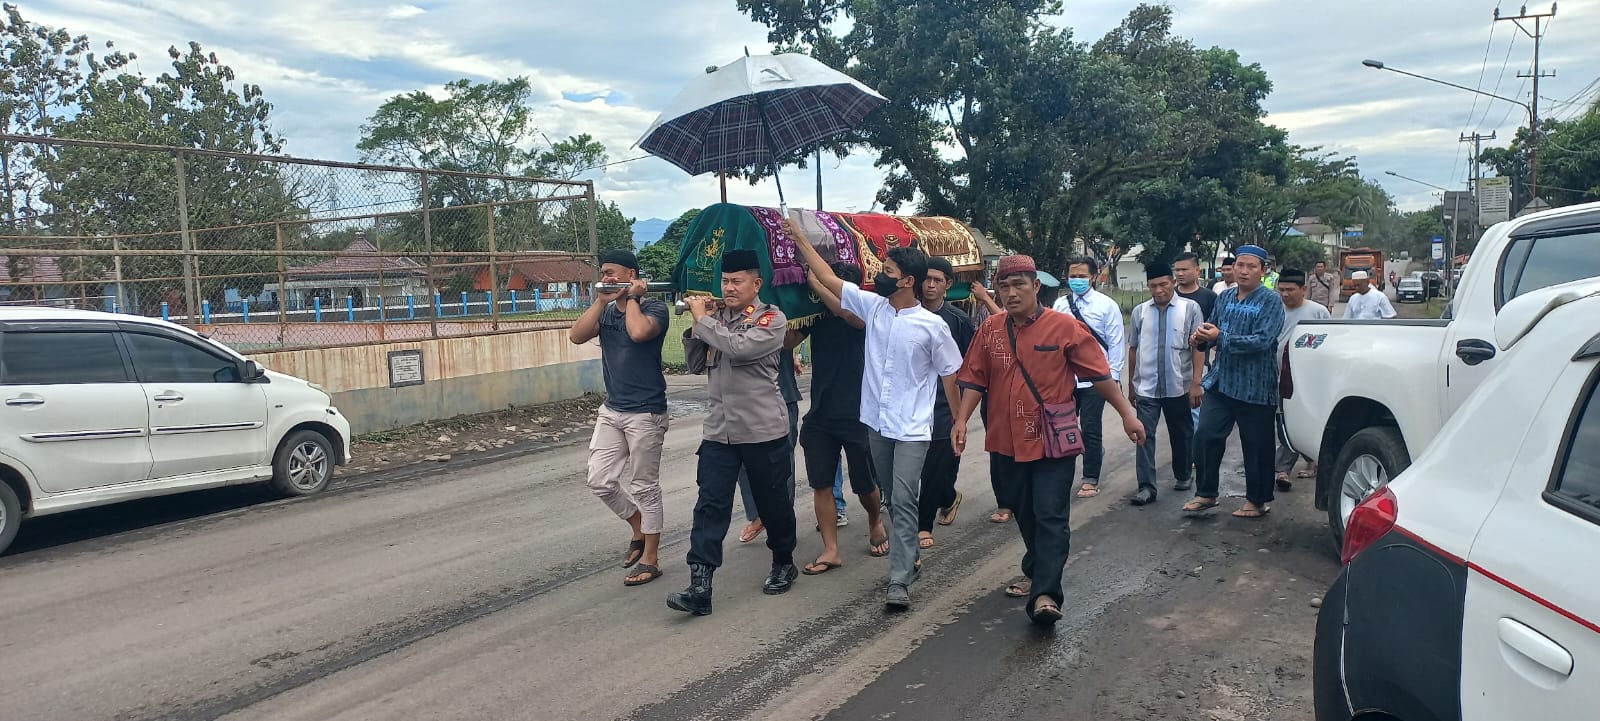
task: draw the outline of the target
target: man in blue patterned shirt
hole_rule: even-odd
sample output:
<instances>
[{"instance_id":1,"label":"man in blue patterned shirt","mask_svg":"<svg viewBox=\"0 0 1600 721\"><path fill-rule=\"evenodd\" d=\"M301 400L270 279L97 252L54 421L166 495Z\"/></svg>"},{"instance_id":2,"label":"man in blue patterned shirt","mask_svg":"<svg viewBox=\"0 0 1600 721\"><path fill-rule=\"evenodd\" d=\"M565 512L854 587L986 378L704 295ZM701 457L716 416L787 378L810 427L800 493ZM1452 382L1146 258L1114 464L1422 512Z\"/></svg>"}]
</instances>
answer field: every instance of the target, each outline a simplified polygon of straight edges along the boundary
<instances>
[{"instance_id":1,"label":"man in blue patterned shirt","mask_svg":"<svg viewBox=\"0 0 1600 721\"><path fill-rule=\"evenodd\" d=\"M1203 382L1205 393L1195 440L1199 451L1196 497L1182 508L1191 514L1218 506L1220 465L1227 438L1237 422L1246 478L1246 504L1232 514L1240 518L1261 518L1268 512L1273 493L1275 407L1278 399L1278 373L1277 342L1284 320L1284 306L1279 295L1261 285L1267 257L1265 249L1250 244L1237 249L1234 274L1237 285L1220 293L1210 322L1203 324L1191 339L1197 349L1216 348L1216 360Z\"/></svg>"}]
</instances>

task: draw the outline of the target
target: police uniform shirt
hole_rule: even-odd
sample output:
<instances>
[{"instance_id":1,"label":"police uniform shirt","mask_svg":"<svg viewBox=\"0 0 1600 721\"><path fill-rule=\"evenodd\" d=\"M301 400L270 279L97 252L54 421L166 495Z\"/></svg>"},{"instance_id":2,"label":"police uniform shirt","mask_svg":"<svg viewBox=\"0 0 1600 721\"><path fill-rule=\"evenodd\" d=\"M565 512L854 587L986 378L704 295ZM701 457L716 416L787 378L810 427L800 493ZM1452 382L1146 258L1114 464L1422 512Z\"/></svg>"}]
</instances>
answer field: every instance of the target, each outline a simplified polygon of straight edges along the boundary
<instances>
[{"instance_id":1,"label":"police uniform shirt","mask_svg":"<svg viewBox=\"0 0 1600 721\"><path fill-rule=\"evenodd\" d=\"M787 408L778 384L778 376L787 319L777 307L759 302L741 309L722 309L701 318L684 335L686 364L691 373L707 373L710 405L703 432L704 439L727 444L759 443L785 437L789 434Z\"/></svg>"}]
</instances>

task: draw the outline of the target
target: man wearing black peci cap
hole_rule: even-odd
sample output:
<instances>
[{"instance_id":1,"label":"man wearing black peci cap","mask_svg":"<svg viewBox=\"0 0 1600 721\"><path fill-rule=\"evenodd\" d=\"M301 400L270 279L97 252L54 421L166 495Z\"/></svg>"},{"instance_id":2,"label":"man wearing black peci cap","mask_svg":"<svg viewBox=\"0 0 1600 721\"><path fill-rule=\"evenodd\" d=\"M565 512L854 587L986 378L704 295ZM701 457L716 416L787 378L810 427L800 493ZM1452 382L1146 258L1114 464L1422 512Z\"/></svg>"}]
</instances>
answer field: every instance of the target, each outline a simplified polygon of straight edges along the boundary
<instances>
[{"instance_id":1,"label":"man wearing black peci cap","mask_svg":"<svg viewBox=\"0 0 1600 721\"><path fill-rule=\"evenodd\" d=\"M622 564L625 569L638 565L623 581L626 586L642 585L661 577L658 552L664 517L658 467L667 426L666 387L661 364L662 347L668 319L665 301L645 297L646 282L639 278L636 256L627 250L612 250L599 257L603 283L630 283L630 288L621 292L597 292L593 303L569 330L569 341L581 345L598 337L607 397L598 414L590 445L587 478L592 493L631 527L632 536Z\"/></svg>"},{"instance_id":2,"label":"man wearing black peci cap","mask_svg":"<svg viewBox=\"0 0 1600 721\"><path fill-rule=\"evenodd\" d=\"M692 373L707 373L710 402L698 455L697 481L699 488L687 558L691 574L689 588L668 595L668 607L701 616L712 613L712 575L722 562L722 545L730 524L734 492L741 467L747 472L774 562L763 589L768 595L786 593L799 573L791 558L795 547L795 516L790 490L792 461L787 410L777 380L788 320L776 306L765 304L757 298L762 284L757 254L749 250L729 250L722 255L722 308L712 312L705 296L689 296L684 300L695 322L683 335L687 367Z\"/></svg>"},{"instance_id":3,"label":"man wearing black peci cap","mask_svg":"<svg viewBox=\"0 0 1600 721\"><path fill-rule=\"evenodd\" d=\"M1171 449L1173 475L1176 489L1191 484L1191 454L1194 426L1191 410L1199 407L1202 399L1203 353L1192 347L1189 339L1205 321L1205 312L1198 303L1178 295L1171 267L1157 262L1146 267L1147 285L1152 299L1135 307L1130 316L1129 372L1128 396L1147 434L1136 455L1136 476L1139 489L1131 500L1134 505L1146 505L1156 500L1158 493L1156 481L1156 424L1164 415Z\"/></svg>"}]
</instances>

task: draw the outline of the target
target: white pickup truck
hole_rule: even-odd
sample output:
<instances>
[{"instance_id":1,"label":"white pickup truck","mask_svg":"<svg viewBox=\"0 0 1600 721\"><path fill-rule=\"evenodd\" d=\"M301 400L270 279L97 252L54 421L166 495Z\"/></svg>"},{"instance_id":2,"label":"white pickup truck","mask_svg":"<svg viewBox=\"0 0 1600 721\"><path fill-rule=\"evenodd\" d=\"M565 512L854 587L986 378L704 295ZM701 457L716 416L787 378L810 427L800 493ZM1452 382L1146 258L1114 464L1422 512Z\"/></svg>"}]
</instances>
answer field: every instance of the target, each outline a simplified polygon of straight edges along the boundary
<instances>
[{"instance_id":1,"label":"white pickup truck","mask_svg":"<svg viewBox=\"0 0 1600 721\"><path fill-rule=\"evenodd\" d=\"M1291 447L1317 461L1315 506L1326 509L1335 541L1341 540L1348 516L1359 502L1408 467L1437 434L1445 422L1496 366L1496 357L1552 309L1600 289L1600 281L1573 283L1600 277L1600 203L1590 203L1533 214L1498 224L1485 233L1442 320L1306 321L1299 323L1286 350L1283 410L1286 435ZM1559 285L1543 304L1520 304L1502 310L1512 299ZM1573 330L1594 333L1596 328Z\"/></svg>"}]
</instances>

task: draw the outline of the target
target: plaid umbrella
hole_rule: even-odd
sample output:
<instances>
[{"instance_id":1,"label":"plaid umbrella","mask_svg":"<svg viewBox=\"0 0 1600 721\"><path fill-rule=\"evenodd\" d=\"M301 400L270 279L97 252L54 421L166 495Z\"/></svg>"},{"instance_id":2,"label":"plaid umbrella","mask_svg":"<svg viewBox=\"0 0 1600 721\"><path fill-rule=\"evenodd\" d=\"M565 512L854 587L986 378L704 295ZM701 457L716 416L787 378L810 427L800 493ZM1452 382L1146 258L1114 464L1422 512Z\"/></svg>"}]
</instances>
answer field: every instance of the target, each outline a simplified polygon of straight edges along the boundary
<instances>
[{"instance_id":1,"label":"plaid umbrella","mask_svg":"<svg viewBox=\"0 0 1600 721\"><path fill-rule=\"evenodd\" d=\"M635 145L695 175L734 168L775 164L777 160L811 144L856 127L869 112L888 101L863 84L800 53L775 55L747 56L695 80L674 99Z\"/></svg>"}]
</instances>

